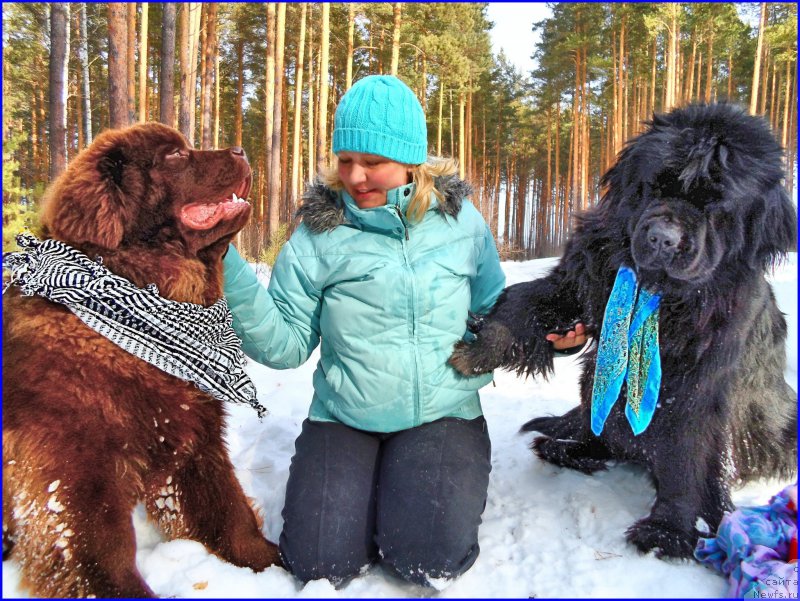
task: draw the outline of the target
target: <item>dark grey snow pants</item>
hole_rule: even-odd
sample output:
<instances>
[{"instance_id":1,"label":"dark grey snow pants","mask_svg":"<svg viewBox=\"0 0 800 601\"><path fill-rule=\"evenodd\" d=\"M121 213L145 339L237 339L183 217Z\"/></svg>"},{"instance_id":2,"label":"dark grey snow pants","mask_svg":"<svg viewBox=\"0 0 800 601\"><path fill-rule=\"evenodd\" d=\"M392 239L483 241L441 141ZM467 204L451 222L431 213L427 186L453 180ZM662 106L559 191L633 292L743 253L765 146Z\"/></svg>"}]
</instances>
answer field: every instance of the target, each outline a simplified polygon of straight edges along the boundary
<instances>
[{"instance_id":1,"label":"dark grey snow pants","mask_svg":"<svg viewBox=\"0 0 800 601\"><path fill-rule=\"evenodd\" d=\"M479 554L478 529L486 500L490 469L490 443L484 417L471 420L447 418L391 434L363 432L337 423L304 421L291 464L283 513L284 525L279 547L285 566L302 581L324 578L339 583L377 561L401 578L417 584L428 585L429 579L454 578L470 568Z\"/></svg>"}]
</instances>

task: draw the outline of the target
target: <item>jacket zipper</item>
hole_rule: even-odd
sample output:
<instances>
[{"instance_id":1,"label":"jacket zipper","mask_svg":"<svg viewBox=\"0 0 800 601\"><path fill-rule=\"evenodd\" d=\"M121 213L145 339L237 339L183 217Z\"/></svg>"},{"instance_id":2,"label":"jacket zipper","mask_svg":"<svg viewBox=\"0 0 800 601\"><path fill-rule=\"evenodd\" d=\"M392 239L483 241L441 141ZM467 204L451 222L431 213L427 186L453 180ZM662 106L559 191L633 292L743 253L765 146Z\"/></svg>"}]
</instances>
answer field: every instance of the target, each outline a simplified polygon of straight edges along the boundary
<instances>
[{"instance_id":1,"label":"jacket zipper","mask_svg":"<svg viewBox=\"0 0 800 601\"><path fill-rule=\"evenodd\" d=\"M408 227L403 217L401 209L397 205L393 205L396 211L400 220L404 227L405 235L405 241L401 240L401 246L403 253L404 265L409 275L409 280L411 287L411 337L413 360L413 388L412 393L413 409L413 423L415 426L420 424L420 366L419 351L416 337L417 333L416 322L416 277L408 256L408 250L409 232Z\"/></svg>"},{"instance_id":2,"label":"jacket zipper","mask_svg":"<svg viewBox=\"0 0 800 601\"><path fill-rule=\"evenodd\" d=\"M408 241L409 239L409 234L408 227L405 220L401 210L398 205L393 205L404 228L405 240Z\"/></svg>"}]
</instances>

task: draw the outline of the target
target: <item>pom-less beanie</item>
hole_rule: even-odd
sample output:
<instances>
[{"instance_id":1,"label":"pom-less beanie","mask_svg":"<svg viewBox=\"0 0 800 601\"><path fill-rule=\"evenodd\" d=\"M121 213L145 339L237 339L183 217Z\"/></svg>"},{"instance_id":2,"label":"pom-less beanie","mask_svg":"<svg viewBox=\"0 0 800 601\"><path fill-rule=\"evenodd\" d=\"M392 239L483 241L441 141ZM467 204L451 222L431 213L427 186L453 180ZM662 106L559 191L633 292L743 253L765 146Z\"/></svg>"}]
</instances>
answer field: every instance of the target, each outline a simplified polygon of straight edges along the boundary
<instances>
[{"instance_id":1,"label":"pom-less beanie","mask_svg":"<svg viewBox=\"0 0 800 601\"><path fill-rule=\"evenodd\" d=\"M423 110L413 91L396 76L374 75L361 79L350 88L341 99L334 116L333 152L348 151L382 156L397 162L412 165L424 163L427 158L427 127Z\"/></svg>"}]
</instances>

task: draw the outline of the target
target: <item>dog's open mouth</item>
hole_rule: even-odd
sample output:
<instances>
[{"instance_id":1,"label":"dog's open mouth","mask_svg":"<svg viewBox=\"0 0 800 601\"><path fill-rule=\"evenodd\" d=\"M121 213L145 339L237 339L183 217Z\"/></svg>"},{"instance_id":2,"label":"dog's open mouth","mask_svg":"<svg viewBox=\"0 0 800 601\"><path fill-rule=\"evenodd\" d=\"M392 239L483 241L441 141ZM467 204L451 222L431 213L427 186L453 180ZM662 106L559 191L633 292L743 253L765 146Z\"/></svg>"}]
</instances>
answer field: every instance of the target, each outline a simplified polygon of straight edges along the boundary
<instances>
[{"instance_id":1,"label":"dog's open mouth","mask_svg":"<svg viewBox=\"0 0 800 601\"><path fill-rule=\"evenodd\" d=\"M180 220L186 227L196 230L207 230L212 228L222 221L239 215L250 208L250 204L246 199L251 187L252 178L249 174L230 195L214 201L206 202L196 202L185 205L180 212Z\"/></svg>"}]
</instances>

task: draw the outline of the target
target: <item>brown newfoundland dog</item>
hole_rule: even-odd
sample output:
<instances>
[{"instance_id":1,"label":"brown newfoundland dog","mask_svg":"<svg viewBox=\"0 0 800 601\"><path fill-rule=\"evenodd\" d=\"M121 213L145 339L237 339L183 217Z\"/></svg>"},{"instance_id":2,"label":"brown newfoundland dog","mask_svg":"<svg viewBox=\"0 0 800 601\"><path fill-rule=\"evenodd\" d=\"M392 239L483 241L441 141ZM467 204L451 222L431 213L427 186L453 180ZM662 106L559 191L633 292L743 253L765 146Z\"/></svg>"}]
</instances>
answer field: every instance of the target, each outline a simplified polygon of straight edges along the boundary
<instances>
[{"instance_id":1,"label":"brown newfoundland dog","mask_svg":"<svg viewBox=\"0 0 800 601\"><path fill-rule=\"evenodd\" d=\"M651 513L627 530L627 540L643 552L654 550L660 556L691 557L699 536L717 527L725 511L732 509L730 486L756 478L792 475L797 465L797 395L784 380L786 324L764 275L768 268L795 243L796 214L783 186L782 152L765 122L730 105L692 106L656 116L646 131L629 143L604 178L605 192L598 206L582 215L558 265L546 277L508 287L488 316L476 321L477 340L473 344L459 343L450 362L465 374L480 373L500 366L546 376L552 369L553 349L544 336L581 320L597 334L583 358L580 405L560 417L538 417L522 427L542 434L532 443L536 453L548 462L590 473L605 468L608 459L642 463L654 479L656 498Z\"/></svg>"},{"instance_id":2,"label":"brown newfoundland dog","mask_svg":"<svg viewBox=\"0 0 800 601\"><path fill-rule=\"evenodd\" d=\"M150 597L154 595L136 569L132 509L143 501L151 518L168 538L194 538L224 560L259 571L278 562L277 548L263 537L255 514L235 476L223 439L224 417L223 401L131 354L87 325L71 309L39 296L25 296L12 286L3 301L3 508L4 558L10 551L20 563L23 581L35 595L49 597ZM179 132L157 123L103 132L90 147L77 156L48 191L41 216L43 238L62 242L93 260L101 256L104 268L143 289L155 283L159 295L184 307L208 308L222 297L221 258L230 240L249 218L250 206L244 201L251 186L251 171L242 148L213 151L193 151Z\"/></svg>"}]
</instances>

